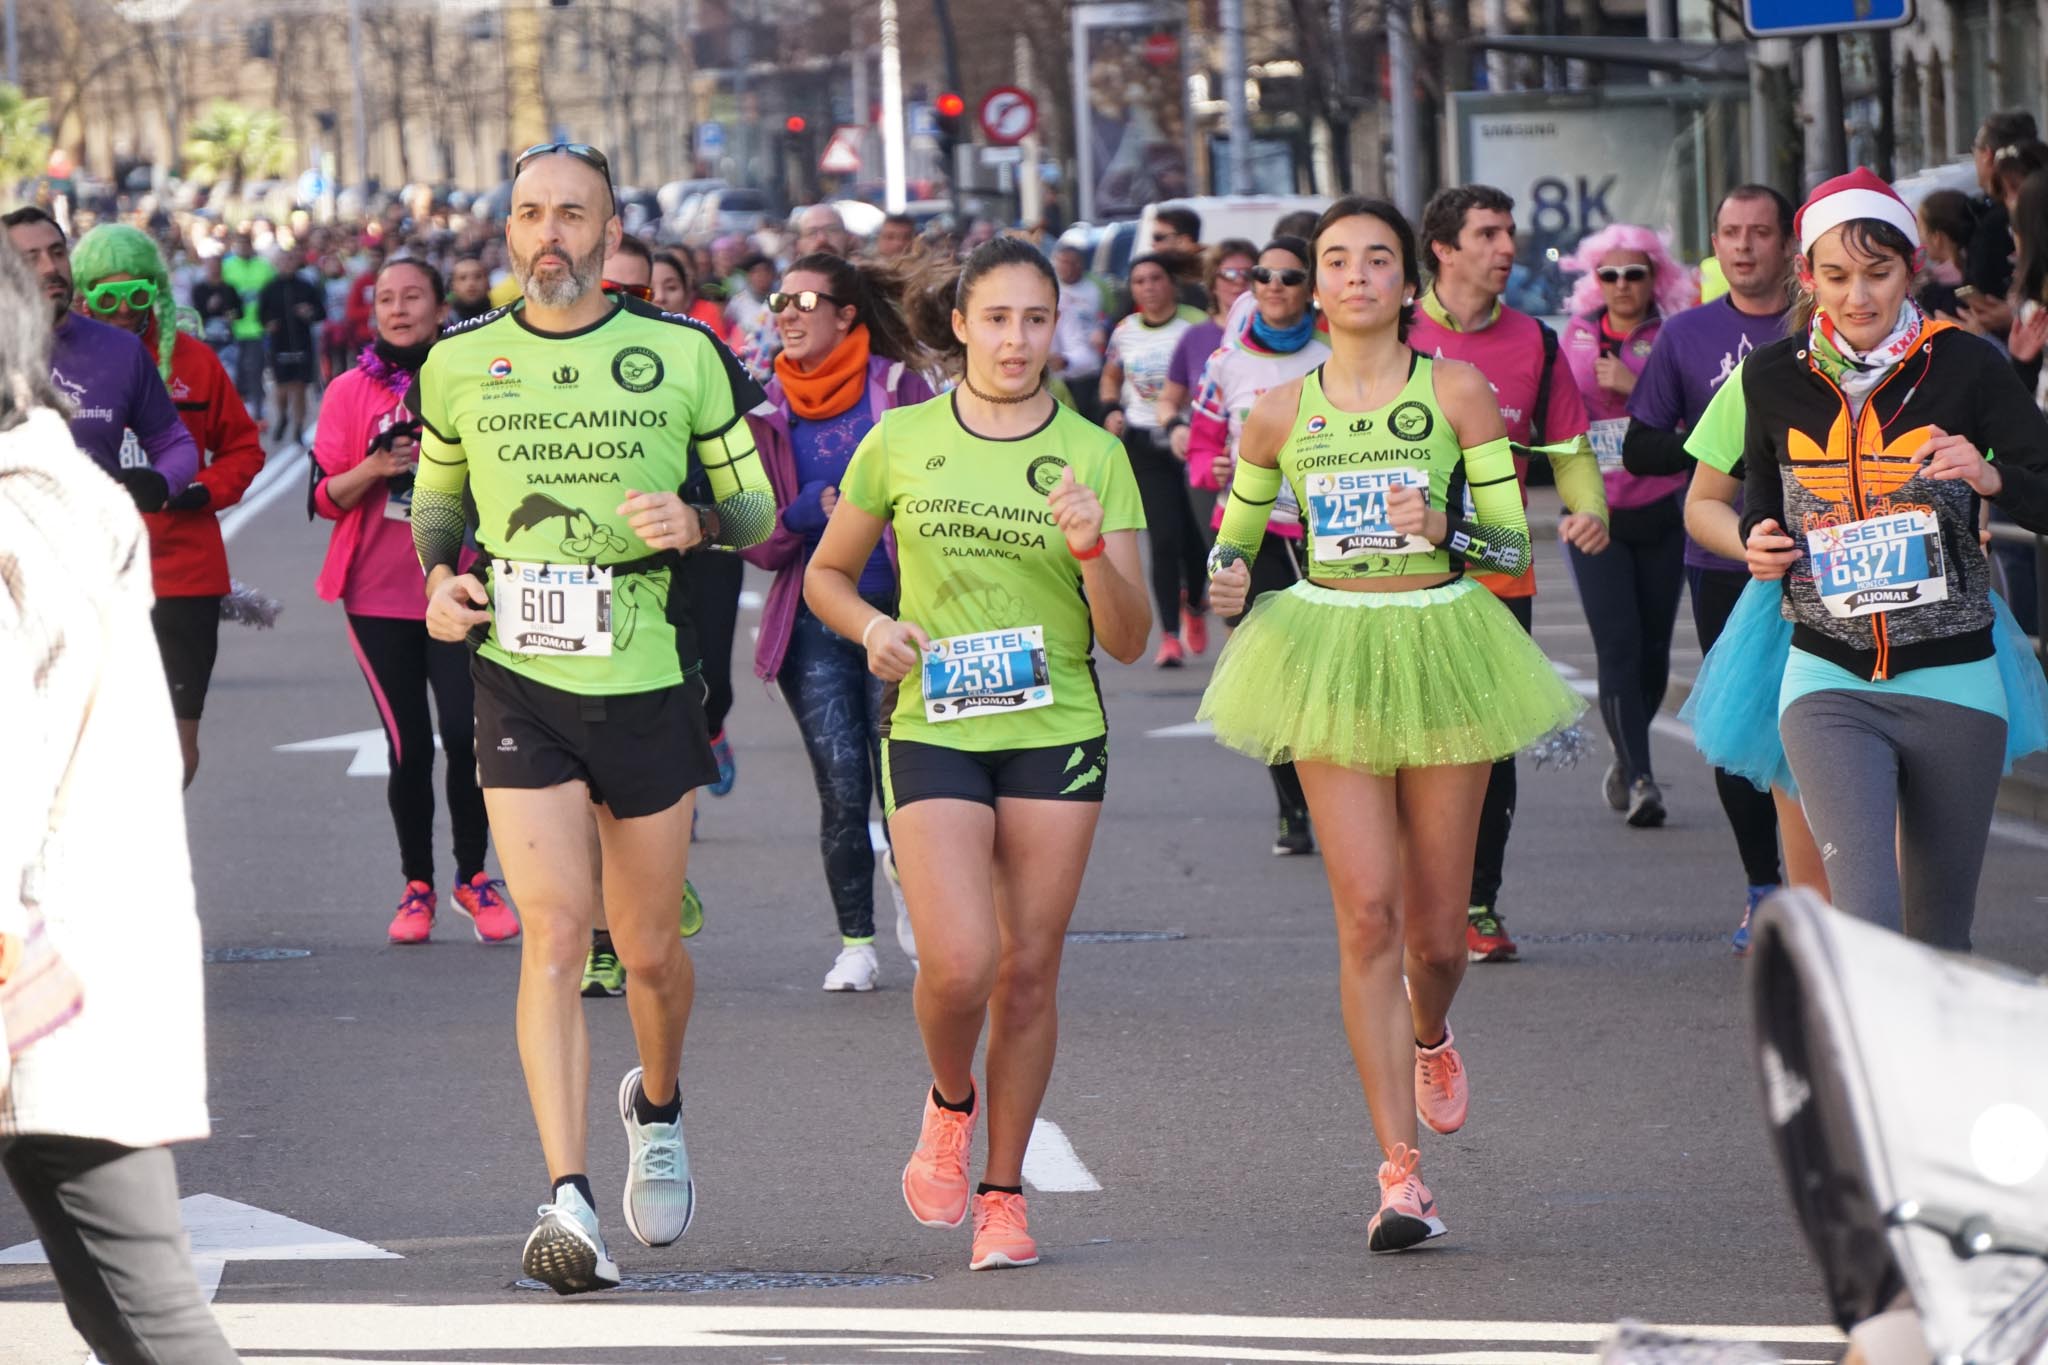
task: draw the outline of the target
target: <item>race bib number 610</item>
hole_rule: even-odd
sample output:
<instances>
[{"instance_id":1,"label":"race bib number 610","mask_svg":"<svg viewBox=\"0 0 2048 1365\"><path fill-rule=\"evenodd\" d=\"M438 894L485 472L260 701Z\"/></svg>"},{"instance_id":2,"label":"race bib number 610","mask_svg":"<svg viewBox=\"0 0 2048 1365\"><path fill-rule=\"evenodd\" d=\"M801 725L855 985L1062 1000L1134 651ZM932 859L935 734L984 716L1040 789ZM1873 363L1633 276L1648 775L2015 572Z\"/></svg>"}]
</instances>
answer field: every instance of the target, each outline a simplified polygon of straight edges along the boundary
<instances>
[{"instance_id":1,"label":"race bib number 610","mask_svg":"<svg viewBox=\"0 0 2048 1365\"><path fill-rule=\"evenodd\" d=\"M1317 562L1334 564L1372 556L1428 553L1438 548L1423 536L1398 533L1391 528L1387 500L1388 491L1399 486L1416 489L1427 497L1430 482L1427 473L1409 466L1374 470L1354 470L1309 474L1304 481L1304 491L1313 538L1312 555Z\"/></svg>"},{"instance_id":2,"label":"race bib number 610","mask_svg":"<svg viewBox=\"0 0 2048 1365\"><path fill-rule=\"evenodd\" d=\"M1935 515L1925 510L1912 510L1850 523L1810 529L1806 536L1812 575L1823 604L1833 617L1849 618L1905 609L1947 600L1948 591L1940 536Z\"/></svg>"},{"instance_id":3,"label":"race bib number 610","mask_svg":"<svg viewBox=\"0 0 2048 1365\"><path fill-rule=\"evenodd\" d=\"M607 568L497 560L493 569L494 627L497 643L512 653L526 655L576 655L600 657L612 654L611 618L612 570Z\"/></svg>"}]
</instances>

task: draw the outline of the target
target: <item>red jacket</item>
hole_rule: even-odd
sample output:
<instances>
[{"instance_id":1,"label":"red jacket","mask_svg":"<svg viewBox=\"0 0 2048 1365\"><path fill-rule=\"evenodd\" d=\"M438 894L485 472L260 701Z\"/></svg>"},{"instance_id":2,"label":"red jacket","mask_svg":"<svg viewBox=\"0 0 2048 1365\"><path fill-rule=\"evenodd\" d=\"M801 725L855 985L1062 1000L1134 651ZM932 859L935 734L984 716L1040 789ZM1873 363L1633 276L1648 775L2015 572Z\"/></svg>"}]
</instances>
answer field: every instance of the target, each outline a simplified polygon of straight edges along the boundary
<instances>
[{"instance_id":1,"label":"red jacket","mask_svg":"<svg viewBox=\"0 0 2048 1365\"><path fill-rule=\"evenodd\" d=\"M177 410L200 451L201 465L194 482L208 489L211 498L204 508L146 514L144 518L151 546L155 593L159 598L226 595L230 590L228 566L217 513L239 501L266 461L258 426L250 417L232 382L213 350L200 340L182 332L175 338L170 391ZM155 355L154 332L145 343Z\"/></svg>"},{"instance_id":2,"label":"red jacket","mask_svg":"<svg viewBox=\"0 0 2048 1365\"><path fill-rule=\"evenodd\" d=\"M350 353L370 343L373 338L374 306L377 278L373 270L359 275L350 286L344 309L345 332Z\"/></svg>"}]
</instances>

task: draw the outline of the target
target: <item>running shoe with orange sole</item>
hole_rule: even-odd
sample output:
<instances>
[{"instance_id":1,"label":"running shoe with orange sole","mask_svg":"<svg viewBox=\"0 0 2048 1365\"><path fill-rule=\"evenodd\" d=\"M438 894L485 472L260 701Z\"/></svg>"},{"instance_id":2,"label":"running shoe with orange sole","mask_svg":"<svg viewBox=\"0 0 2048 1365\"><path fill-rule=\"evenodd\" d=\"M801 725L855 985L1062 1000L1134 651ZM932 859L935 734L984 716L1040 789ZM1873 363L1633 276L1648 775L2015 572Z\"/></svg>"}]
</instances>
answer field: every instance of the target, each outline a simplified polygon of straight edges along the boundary
<instances>
[{"instance_id":1,"label":"running shoe with orange sole","mask_svg":"<svg viewBox=\"0 0 2048 1365\"><path fill-rule=\"evenodd\" d=\"M1027 1202L1022 1196L999 1190L973 1196L972 1203L974 1230L970 1267L973 1271L1026 1267L1036 1264L1039 1258L1036 1243L1028 1233Z\"/></svg>"},{"instance_id":2,"label":"running shoe with orange sole","mask_svg":"<svg viewBox=\"0 0 2048 1365\"><path fill-rule=\"evenodd\" d=\"M1368 1245L1371 1252L1382 1253L1401 1251L1446 1234L1447 1229L1439 1214L1438 1205L1419 1177L1419 1152L1397 1142L1379 1169L1380 1205L1368 1227Z\"/></svg>"},{"instance_id":3,"label":"running shoe with orange sole","mask_svg":"<svg viewBox=\"0 0 2048 1365\"><path fill-rule=\"evenodd\" d=\"M928 1088L919 1142L901 1176L904 1201L917 1222L932 1228L958 1228L967 1218L971 1202L968 1169L980 1107L978 1086L971 1110L964 1114L941 1107Z\"/></svg>"},{"instance_id":4,"label":"running shoe with orange sole","mask_svg":"<svg viewBox=\"0 0 2048 1365\"><path fill-rule=\"evenodd\" d=\"M1469 1104L1469 1079L1447 1024L1443 1041L1434 1048L1415 1047L1415 1095L1418 1118L1435 1133L1446 1135L1457 1132L1466 1122Z\"/></svg>"}]
</instances>

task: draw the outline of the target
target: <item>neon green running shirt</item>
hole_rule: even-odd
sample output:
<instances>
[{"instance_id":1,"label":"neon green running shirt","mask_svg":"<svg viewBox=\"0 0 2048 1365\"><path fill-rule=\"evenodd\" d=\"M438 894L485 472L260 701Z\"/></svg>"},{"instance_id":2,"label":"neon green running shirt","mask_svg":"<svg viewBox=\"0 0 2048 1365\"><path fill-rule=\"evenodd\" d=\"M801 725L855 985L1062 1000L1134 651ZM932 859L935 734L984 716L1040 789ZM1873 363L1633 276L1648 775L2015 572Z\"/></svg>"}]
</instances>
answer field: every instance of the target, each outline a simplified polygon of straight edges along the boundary
<instances>
[{"instance_id":1,"label":"neon green running shirt","mask_svg":"<svg viewBox=\"0 0 2048 1365\"><path fill-rule=\"evenodd\" d=\"M1141 504L1127 455L1118 439L1061 405L1045 426L1028 435L1002 441L974 435L959 423L952 393L888 412L859 445L842 483L841 497L894 526L901 590L899 619L918 625L933 640L1041 630L1051 702L1027 709L971 712L942 722L929 719L923 669L891 687L885 723L889 737L977 752L1073 743L1105 734L1106 725L1094 673L1092 624L1080 570L1046 503L1066 467L1094 490L1104 509L1103 533L1145 528Z\"/></svg>"},{"instance_id":2,"label":"neon green running shirt","mask_svg":"<svg viewBox=\"0 0 2048 1365\"><path fill-rule=\"evenodd\" d=\"M692 446L709 479L721 519L719 543L738 549L765 539L774 527L774 496L743 416L762 394L725 347L698 323L628 298L597 324L566 336L541 333L525 324L523 301L484 315L436 342L419 372L413 407L424 425L413 505L414 539L424 565L455 564L464 528L463 493L475 502L477 545L488 562L601 567L645 561L653 553L616 511L630 492L679 491L688 476ZM480 654L533 681L581 695L640 693L674 685L699 664L686 610L669 602L673 563L614 576L607 605L611 653L606 656L513 652L494 628Z\"/></svg>"}]
</instances>

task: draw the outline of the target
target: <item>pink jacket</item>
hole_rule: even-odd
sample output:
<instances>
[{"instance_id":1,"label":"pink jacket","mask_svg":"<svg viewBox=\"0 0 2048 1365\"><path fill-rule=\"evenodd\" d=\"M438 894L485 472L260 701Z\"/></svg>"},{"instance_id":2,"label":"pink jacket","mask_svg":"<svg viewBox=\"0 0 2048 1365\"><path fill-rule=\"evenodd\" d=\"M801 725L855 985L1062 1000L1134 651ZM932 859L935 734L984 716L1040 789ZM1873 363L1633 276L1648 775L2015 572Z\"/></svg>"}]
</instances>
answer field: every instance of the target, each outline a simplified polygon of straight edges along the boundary
<instances>
[{"instance_id":1,"label":"pink jacket","mask_svg":"<svg viewBox=\"0 0 2048 1365\"><path fill-rule=\"evenodd\" d=\"M1641 508L1682 491L1690 481L1687 474L1643 477L1626 472L1620 465L1620 443L1628 425L1627 395L1599 386L1595 371L1603 343L1602 310L1569 319L1560 338L1561 359L1569 365L1589 418L1589 437L1599 458L1609 508ZM1632 373L1641 376L1663 319L1654 315L1634 327L1614 351Z\"/></svg>"},{"instance_id":2,"label":"pink jacket","mask_svg":"<svg viewBox=\"0 0 2048 1365\"><path fill-rule=\"evenodd\" d=\"M783 526L780 516L769 539L741 552L746 561L776 574L765 601L756 650L755 673L763 681L774 681L782 665L802 598L803 578L808 559L805 537ZM746 419L774 491L778 512L796 496L798 482L787 400L778 381L771 379L765 386L766 402L747 413ZM926 401L934 396L928 382L899 362L873 355L868 366L866 398L873 421L879 422L884 411ZM895 555L893 534L884 534L893 561Z\"/></svg>"},{"instance_id":3,"label":"pink jacket","mask_svg":"<svg viewBox=\"0 0 2048 1365\"><path fill-rule=\"evenodd\" d=\"M383 496L366 496L351 508L343 509L329 497L325 481L362 463L374 435L393 418L404 421L402 399L361 369L353 369L333 379L322 400L313 451L313 486L310 497L310 509L336 523L315 588L321 600L340 601L358 547L370 518L383 516Z\"/></svg>"}]
</instances>

